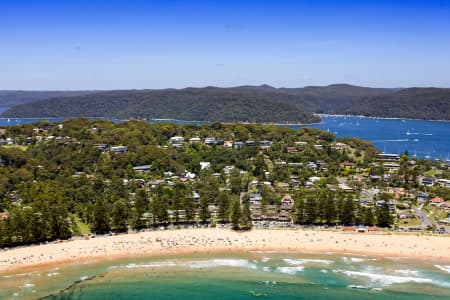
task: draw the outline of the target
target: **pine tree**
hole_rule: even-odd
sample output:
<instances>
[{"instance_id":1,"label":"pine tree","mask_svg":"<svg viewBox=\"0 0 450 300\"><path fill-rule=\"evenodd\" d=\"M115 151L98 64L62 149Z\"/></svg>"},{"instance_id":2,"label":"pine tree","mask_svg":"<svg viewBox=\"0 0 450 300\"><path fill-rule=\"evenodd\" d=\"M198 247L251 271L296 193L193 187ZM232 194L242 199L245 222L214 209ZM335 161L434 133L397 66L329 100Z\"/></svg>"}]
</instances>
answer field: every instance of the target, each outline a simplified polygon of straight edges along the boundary
<instances>
[{"instance_id":1,"label":"pine tree","mask_svg":"<svg viewBox=\"0 0 450 300\"><path fill-rule=\"evenodd\" d=\"M218 218L220 222L224 222L228 220L228 212L230 204L230 199L229 195L225 192L221 192L217 198L216 203L216 204L218 207Z\"/></svg>"},{"instance_id":2,"label":"pine tree","mask_svg":"<svg viewBox=\"0 0 450 300\"><path fill-rule=\"evenodd\" d=\"M231 209L231 221L233 230L238 230L242 215L242 213L239 199L237 199L233 201Z\"/></svg>"},{"instance_id":3,"label":"pine tree","mask_svg":"<svg viewBox=\"0 0 450 300\"><path fill-rule=\"evenodd\" d=\"M127 227L126 221L127 219L127 208L126 204L124 200L119 200L115 202L114 202L111 215L112 219L112 226L113 230L117 232L121 232L126 231Z\"/></svg>"},{"instance_id":4,"label":"pine tree","mask_svg":"<svg viewBox=\"0 0 450 300\"><path fill-rule=\"evenodd\" d=\"M353 225L354 223L355 218L354 211L354 202L352 199L349 199L345 200L342 212L341 219L341 223L345 225Z\"/></svg>"},{"instance_id":5,"label":"pine tree","mask_svg":"<svg viewBox=\"0 0 450 300\"><path fill-rule=\"evenodd\" d=\"M248 201L246 201L243 206L242 212L242 216L241 223L243 229L248 230L252 228L252 218L250 209L250 205Z\"/></svg>"},{"instance_id":6,"label":"pine tree","mask_svg":"<svg viewBox=\"0 0 450 300\"><path fill-rule=\"evenodd\" d=\"M147 192L143 189L138 189L136 192L134 204L133 218L132 225L134 229L140 229L145 227L145 220L142 219L142 215L146 212L148 211L148 206L149 204Z\"/></svg>"},{"instance_id":7,"label":"pine tree","mask_svg":"<svg viewBox=\"0 0 450 300\"><path fill-rule=\"evenodd\" d=\"M381 227L388 227L393 223L393 219L390 213L389 203L387 202L385 202L382 206L377 208L377 225Z\"/></svg>"},{"instance_id":8,"label":"pine tree","mask_svg":"<svg viewBox=\"0 0 450 300\"><path fill-rule=\"evenodd\" d=\"M200 209L199 214L200 220L202 223L206 223L208 222L210 218L210 214L208 209L209 203L207 198L206 197L202 197L200 198L199 209Z\"/></svg>"},{"instance_id":9,"label":"pine tree","mask_svg":"<svg viewBox=\"0 0 450 300\"><path fill-rule=\"evenodd\" d=\"M109 212L108 206L102 198L98 198L100 199L97 199L93 208L93 219L92 230L96 233L106 233L110 231Z\"/></svg>"},{"instance_id":10,"label":"pine tree","mask_svg":"<svg viewBox=\"0 0 450 300\"><path fill-rule=\"evenodd\" d=\"M294 222L298 224L305 223L305 202L303 198L300 198L295 200L294 209Z\"/></svg>"}]
</instances>

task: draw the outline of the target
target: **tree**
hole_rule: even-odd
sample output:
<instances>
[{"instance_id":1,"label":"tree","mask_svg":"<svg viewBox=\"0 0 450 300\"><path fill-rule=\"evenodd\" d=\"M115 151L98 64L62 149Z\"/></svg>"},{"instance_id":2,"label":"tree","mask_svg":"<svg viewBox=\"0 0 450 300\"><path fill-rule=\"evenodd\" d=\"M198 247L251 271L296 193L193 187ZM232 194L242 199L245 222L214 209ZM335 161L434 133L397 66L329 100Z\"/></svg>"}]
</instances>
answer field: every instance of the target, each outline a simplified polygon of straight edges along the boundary
<instances>
[{"instance_id":1,"label":"tree","mask_svg":"<svg viewBox=\"0 0 450 300\"><path fill-rule=\"evenodd\" d=\"M231 191L231 193L238 195L242 192L242 179L240 173L240 171L236 168L232 170L230 174L229 184Z\"/></svg>"},{"instance_id":2,"label":"tree","mask_svg":"<svg viewBox=\"0 0 450 300\"><path fill-rule=\"evenodd\" d=\"M152 204L152 210L157 222L162 223L167 223L168 219L168 211L167 213L168 205L168 198L167 194L165 194L161 188L159 188L153 199Z\"/></svg>"},{"instance_id":3,"label":"tree","mask_svg":"<svg viewBox=\"0 0 450 300\"><path fill-rule=\"evenodd\" d=\"M112 210L112 226L113 230L117 232L121 232L126 231L127 227L127 206L125 201L121 199L114 202Z\"/></svg>"},{"instance_id":4,"label":"tree","mask_svg":"<svg viewBox=\"0 0 450 300\"><path fill-rule=\"evenodd\" d=\"M231 210L231 221L233 230L238 230L242 215L242 213L239 199L235 199L232 203Z\"/></svg>"},{"instance_id":5,"label":"tree","mask_svg":"<svg viewBox=\"0 0 450 300\"><path fill-rule=\"evenodd\" d=\"M384 204L377 208L377 225L381 227L391 227L389 226L393 223L393 219L391 215L390 210L389 204L390 203L386 202Z\"/></svg>"},{"instance_id":6,"label":"tree","mask_svg":"<svg viewBox=\"0 0 450 300\"><path fill-rule=\"evenodd\" d=\"M373 226L375 223L373 212L372 208L370 207L366 207L363 212L364 214L364 224L369 226Z\"/></svg>"},{"instance_id":7,"label":"tree","mask_svg":"<svg viewBox=\"0 0 450 300\"><path fill-rule=\"evenodd\" d=\"M97 199L93 208L93 218L92 231L96 233L106 233L110 231L109 212L108 207L104 200L102 198L98 198L100 199Z\"/></svg>"},{"instance_id":8,"label":"tree","mask_svg":"<svg viewBox=\"0 0 450 300\"><path fill-rule=\"evenodd\" d=\"M313 199L309 199L306 201L305 208L305 213L306 217L305 219L306 223L310 224L314 224L316 222L317 216L317 202Z\"/></svg>"},{"instance_id":9,"label":"tree","mask_svg":"<svg viewBox=\"0 0 450 300\"><path fill-rule=\"evenodd\" d=\"M242 216L241 223L242 229L248 230L252 228L252 218L250 209L250 205L248 201L246 201L243 206L242 212Z\"/></svg>"},{"instance_id":10,"label":"tree","mask_svg":"<svg viewBox=\"0 0 450 300\"><path fill-rule=\"evenodd\" d=\"M218 218L220 222L224 222L228 220L228 214L230 203L230 198L227 192L220 192L218 196L216 202L217 207L218 205Z\"/></svg>"},{"instance_id":11,"label":"tree","mask_svg":"<svg viewBox=\"0 0 450 300\"><path fill-rule=\"evenodd\" d=\"M341 219L341 223L345 225L353 225L354 223L355 218L354 211L354 203L353 199L346 199L343 206L342 211L342 213L340 217Z\"/></svg>"},{"instance_id":12,"label":"tree","mask_svg":"<svg viewBox=\"0 0 450 300\"><path fill-rule=\"evenodd\" d=\"M134 204L133 219L132 224L133 228L138 229L145 227L145 220L142 218L143 214L147 212L149 207L147 206L149 205L148 196L147 192L143 189L138 189L136 192Z\"/></svg>"},{"instance_id":13,"label":"tree","mask_svg":"<svg viewBox=\"0 0 450 300\"><path fill-rule=\"evenodd\" d=\"M207 198L206 197L202 197L200 198L199 209L200 209L199 213L200 221L203 223L207 223L210 217L210 214L208 209L209 203Z\"/></svg>"},{"instance_id":14,"label":"tree","mask_svg":"<svg viewBox=\"0 0 450 300\"><path fill-rule=\"evenodd\" d=\"M333 198L329 198L326 200L325 213L325 222L328 224L333 224L336 220L336 207L335 202Z\"/></svg>"},{"instance_id":15,"label":"tree","mask_svg":"<svg viewBox=\"0 0 450 300\"><path fill-rule=\"evenodd\" d=\"M294 206L294 222L298 224L305 223L305 202L303 198L298 198L300 199L295 199Z\"/></svg>"}]
</instances>

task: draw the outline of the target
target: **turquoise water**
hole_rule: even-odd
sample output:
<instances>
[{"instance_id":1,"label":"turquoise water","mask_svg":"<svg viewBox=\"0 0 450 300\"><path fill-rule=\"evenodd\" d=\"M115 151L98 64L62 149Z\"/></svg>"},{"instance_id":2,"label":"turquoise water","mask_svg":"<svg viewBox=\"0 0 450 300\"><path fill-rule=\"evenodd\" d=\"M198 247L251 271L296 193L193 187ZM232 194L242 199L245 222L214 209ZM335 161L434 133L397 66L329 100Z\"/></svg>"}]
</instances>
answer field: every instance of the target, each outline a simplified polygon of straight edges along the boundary
<instances>
[{"instance_id":1,"label":"turquoise water","mask_svg":"<svg viewBox=\"0 0 450 300\"><path fill-rule=\"evenodd\" d=\"M364 256L327 254L323 255L284 253L267 253L256 252L239 255L229 255L189 256L179 257L126 259L37 270L25 273L0 275L0 299L252 299L256 298L273 299L346 299L351 297L355 300L366 299L450 299L450 263L434 262L430 261L420 262L395 258L375 258Z\"/></svg>"},{"instance_id":2,"label":"turquoise water","mask_svg":"<svg viewBox=\"0 0 450 300\"><path fill-rule=\"evenodd\" d=\"M393 153L402 153L407 149L411 156L415 155L421 158L441 159L443 160L450 159L450 122L443 122L412 120L386 119L379 119L356 117L332 116L321 116L323 123L307 125L311 127L331 132L335 134L339 137L356 137L368 140L374 143L377 148L384 152ZM40 121L46 119L10 119L0 118L0 126L15 125ZM206 122L170 120L178 124L205 124ZM46 118L51 121L58 122L65 120L62 118ZM167 122L167 120L150 120L149 123L163 122ZM291 125L291 128L298 129L306 126ZM6 109L0 107L0 113ZM118 122L121 120L114 120L113 121Z\"/></svg>"}]
</instances>

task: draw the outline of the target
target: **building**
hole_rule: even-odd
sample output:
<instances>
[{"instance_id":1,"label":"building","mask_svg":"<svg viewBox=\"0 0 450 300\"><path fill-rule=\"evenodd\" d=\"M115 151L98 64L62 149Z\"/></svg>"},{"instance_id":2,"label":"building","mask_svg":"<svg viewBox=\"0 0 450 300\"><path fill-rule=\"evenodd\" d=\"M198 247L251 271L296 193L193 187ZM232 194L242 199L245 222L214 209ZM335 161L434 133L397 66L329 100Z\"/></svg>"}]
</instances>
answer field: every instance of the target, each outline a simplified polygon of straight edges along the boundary
<instances>
[{"instance_id":1,"label":"building","mask_svg":"<svg viewBox=\"0 0 450 300\"><path fill-rule=\"evenodd\" d=\"M216 139L213 137L206 137L204 143L207 145L216 145Z\"/></svg>"},{"instance_id":2,"label":"building","mask_svg":"<svg viewBox=\"0 0 450 300\"><path fill-rule=\"evenodd\" d=\"M114 147L110 147L110 152L119 153L126 153L128 150L127 146L112 146Z\"/></svg>"},{"instance_id":3,"label":"building","mask_svg":"<svg viewBox=\"0 0 450 300\"><path fill-rule=\"evenodd\" d=\"M199 143L201 142L201 138L197 137L194 137L189 139L189 143Z\"/></svg>"},{"instance_id":4,"label":"building","mask_svg":"<svg viewBox=\"0 0 450 300\"><path fill-rule=\"evenodd\" d=\"M151 165L141 165L143 166L139 166L133 167L133 171L137 173L146 173L150 172L151 168Z\"/></svg>"},{"instance_id":5,"label":"building","mask_svg":"<svg viewBox=\"0 0 450 300\"><path fill-rule=\"evenodd\" d=\"M259 204L261 204L262 200L262 195L258 193L252 193L250 194L249 195L249 201L250 205Z\"/></svg>"},{"instance_id":6,"label":"building","mask_svg":"<svg viewBox=\"0 0 450 300\"><path fill-rule=\"evenodd\" d=\"M172 144L180 144L184 142L184 137L180 136L173 136L175 137L171 137L169 140L169 143Z\"/></svg>"},{"instance_id":7,"label":"building","mask_svg":"<svg viewBox=\"0 0 450 300\"><path fill-rule=\"evenodd\" d=\"M387 161L398 161L400 160L400 156L399 154L381 153L382 154L378 154L377 157L378 160Z\"/></svg>"},{"instance_id":8,"label":"building","mask_svg":"<svg viewBox=\"0 0 450 300\"><path fill-rule=\"evenodd\" d=\"M209 170L211 166L211 163L209 162L200 162L200 166L201 170Z\"/></svg>"}]
</instances>

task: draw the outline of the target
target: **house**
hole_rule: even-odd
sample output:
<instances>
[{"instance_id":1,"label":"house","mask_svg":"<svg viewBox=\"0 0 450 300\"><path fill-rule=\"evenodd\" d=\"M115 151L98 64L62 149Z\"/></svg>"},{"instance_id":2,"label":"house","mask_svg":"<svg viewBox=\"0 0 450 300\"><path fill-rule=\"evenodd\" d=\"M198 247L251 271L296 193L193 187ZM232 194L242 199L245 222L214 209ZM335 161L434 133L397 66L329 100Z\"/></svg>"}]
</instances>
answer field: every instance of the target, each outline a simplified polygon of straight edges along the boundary
<instances>
[{"instance_id":1,"label":"house","mask_svg":"<svg viewBox=\"0 0 450 300\"><path fill-rule=\"evenodd\" d=\"M286 164L290 167L296 168L299 168L303 166L303 163L300 163L290 162Z\"/></svg>"},{"instance_id":2,"label":"house","mask_svg":"<svg viewBox=\"0 0 450 300\"><path fill-rule=\"evenodd\" d=\"M194 190L191 196L191 199L196 202L199 202L200 198L200 195L195 191Z\"/></svg>"},{"instance_id":3,"label":"house","mask_svg":"<svg viewBox=\"0 0 450 300\"><path fill-rule=\"evenodd\" d=\"M295 147L287 147L286 150L286 152L292 154L297 153L299 152L297 148Z\"/></svg>"},{"instance_id":4,"label":"house","mask_svg":"<svg viewBox=\"0 0 450 300\"><path fill-rule=\"evenodd\" d=\"M450 188L450 180L448 179L438 179L437 182L437 184L443 187Z\"/></svg>"},{"instance_id":5,"label":"house","mask_svg":"<svg viewBox=\"0 0 450 300\"><path fill-rule=\"evenodd\" d=\"M281 210L278 214L277 221L280 222L292 222L292 218L289 212L285 210Z\"/></svg>"},{"instance_id":6,"label":"house","mask_svg":"<svg viewBox=\"0 0 450 300\"><path fill-rule=\"evenodd\" d=\"M352 162L346 161L340 163L340 167L344 168L348 168L352 169L356 167L356 164Z\"/></svg>"},{"instance_id":7,"label":"house","mask_svg":"<svg viewBox=\"0 0 450 300\"><path fill-rule=\"evenodd\" d=\"M217 218L219 214L219 210L217 206L215 205L210 205L212 204L208 205L208 211L211 217L216 218Z\"/></svg>"},{"instance_id":8,"label":"house","mask_svg":"<svg viewBox=\"0 0 450 300\"><path fill-rule=\"evenodd\" d=\"M180 136L173 136L175 137L171 137L169 140L169 143L173 145L174 144L180 144L184 142L184 137Z\"/></svg>"},{"instance_id":9,"label":"house","mask_svg":"<svg viewBox=\"0 0 450 300\"><path fill-rule=\"evenodd\" d=\"M335 144L331 146L331 149L336 150L340 150L338 151L344 150L344 149L347 145L344 143L339 142L335 143Z\"/></svg>"},{"instance_id":10,"label":"house","mask_svg":"<svg viewBox=\"0 0 450 300\"><path fill-rule=\"evenodd\" d=\"M251 140L247 140L246 142L245 140L245 145L248 146L255 146L256 142L255 144L255 141Z\"/></svg>"},{"instance_id":11,"label":"house","mask_svg":"<svg viewBox=\"0 0 450 300\"><path fill-rule=\"evenodd\" d=\"M440 208L445 210L450 211L450 202L443 202L445 203L441 203L439 206Z\"/></svg>"},{"instance_id":12,"label":"house","mask_svg":"<svg viewBox=\"0 0 450 300\"><path fill-rule=\"evenodd\" d=\"M290 210L292 209L294 205L294 201L291 195L284 195L281 201L281 207L279 208L286 210Z\"/></svg>"},{"instance_id":13,"label":"house","mask_svg":"<svg viewBox=\"0 0 450 300\"><path fill-rule=\"evenodd\" d=\"M216 140L216 145L223 146L225 142L225 141L221 139L217 139L219 140Z\"/></svg>"},{"instance_id":14,"label":"house","mask_svg":"<svg viewBox=\"0 0 450 300\"><path fill-rule=\"evenodd\" d=\"M298 147L304 147L308 145L308 143L304 141L297 141L299 142L295 142L295 145Z\"/></svg>"},{"instance_id":15,"label":"house","mask_svg":"<svg viewBox=\"0 0 450 300\"><path fill-rule=\"evenodd\" d=\"M404 211L400 211L397 215L399 219L410 219L414 217L414 216L410 211L406 210Z\"/></svg>"},{"instance_id":16,"label":"house","mask_svg":"<svg viewBox=\"0 0 450 300\"><path fill-rule=\"evenodd\" d=\"M324 146L320 144L315 144L314 147L314 149L319 150L323 150L324 148Z\"/></svg>"},{"instance_id":17,"label":"house","mask_svg":"<svg viewBox=\"0 0 450 300\"><path fill-rule=\"evenodd\" d=\"M9 213L5 212L1 213L0 214L0 221L4 221L10 217Z\"/></svg>"},{"instance_id":18,"label":"house","mask_svg":"<svg viewBox=\"0 0 450 300\"><path fill-rule=\"evenodd\" d=\"M209 162L200 162L200 166L201 170L209 170L211 166L211 163Z\"/></svg>"},{"instance_id":19,"label":"house","mask_svg":"<svg viewBox=\"0 0 450 300\"><path fill-rule=\"evenodd\" d=\"M201 138L197 137L194 137L189 139L189 143L199 143L201 142Z\"/></svg>"},{"instance_id":20,"label":"house","mask_svg":"<svg viewBox=\"0 0 450 300\"><path fill-rule=\"evenodd\" d=\"M232 148L233 146L233 141L224 141L223 147L224 146L226 148Z\"/></svg>"},{"instance_id":21,"label":"house","mask_svg":"<svg viewBox=\"0 0 450 300\"><path fill-rule=\"evenodd\" d=\"M264 141L260 141L259 144L260 148L262 149L266 149L270 148L271 144L271 142L267 140L262 140Z\"/></svg>"},{"instance_id":22,"label":"house","mask_svg":"<svg viewBox=\"0 0 450 300\"><path fill-rule=\"evenodd\" d=\"M382 153L377 155L377 159L383 161L399 161L400 159L400 155L398 154Z\"/></svg>"},{"instance_id":23,"label":"house","mask_svg":"<svg viewBox=\"0 0 450 300\"><path fill-rule=\"evenodd\" d=\"M232 166L225 166L224 169L223 168L225 174L228 175L232 172L231 171L236 167Z\"/></svg>"},{"instance_id":24,"label":"house","mask_svg":"<svg viewBox=\"0 0 450 300\"><path fill-rule=\"evenodd\" d=\"M110 147L110 151L116 153L126 153L128 150L127 146L122 146L122 145L120 146L116 146Z\"/></svg>"},{"instance_id":25,"label":"house","mask_svg":"<svg viewBox=\"0 0 450 300\"><path fill-rule=\"evenodd\" d=\"M141 173L141 174L150 172L151 168L151 165L141 165L143 166L139 166L133 167L133 171L137 173Z\"/></svg>"},{"instance_id":26,"label":"house","mask_svg":"<svg viewBox=\"0 0 450 300\"><path fill-rule=\"evenodd\" d=\"M216 145L216 141L215 137L206 137L204 143L207 145Z\"/></svg>"},{"instance_id":27,"label":"house","mask_svg":"<svg viewBox=\"0 0 450 300\"><path fill-rule=\"evenodd\" d=\"M421 180L421 184L425 186L433 186L435 182L435 179L431 177L422 177Z\"/></svg>"},{"instance_id":28,"label":"house","mask_svg":"<svg viewBox=\"0 0 450 300\"><path fill-rule=\"evenodd\" d=\"M250 205L255 204L261 204L262 199L262 195L258 193L252 193L250 194L249 195L249 201Z\"/></svg>"},{"instance_id":29,"label":"house","mask_svg":"<svg viewBox=\"0 0 450 300\"><path fill-rule=\"evenodd\" d=\"M280 183L277 183L277 188L283 190L288 190L290 187L289 183L282 182L278 182Z\"/></svg>"},{"instance_id":30,"label":"house","mask_svg":"<svg viewBox=\"0 0 450 300\"><path fill-rule=\"evenodd\" d=\"M430 205L434 205L435 206L440 204L444 202L443 198L437 197L435 197L430 200Z\"/></svg>"},{"instance_id":31,"label":"house","mask_svg":"<svg viewBox=\"0 0 450 300\"><path fill-rule=\"evenodd\" d=\"M238 150L242 149L244 147L244 143L242 142L235 142L234 144L234 148Z\"/></svg>"}]
</instances>

